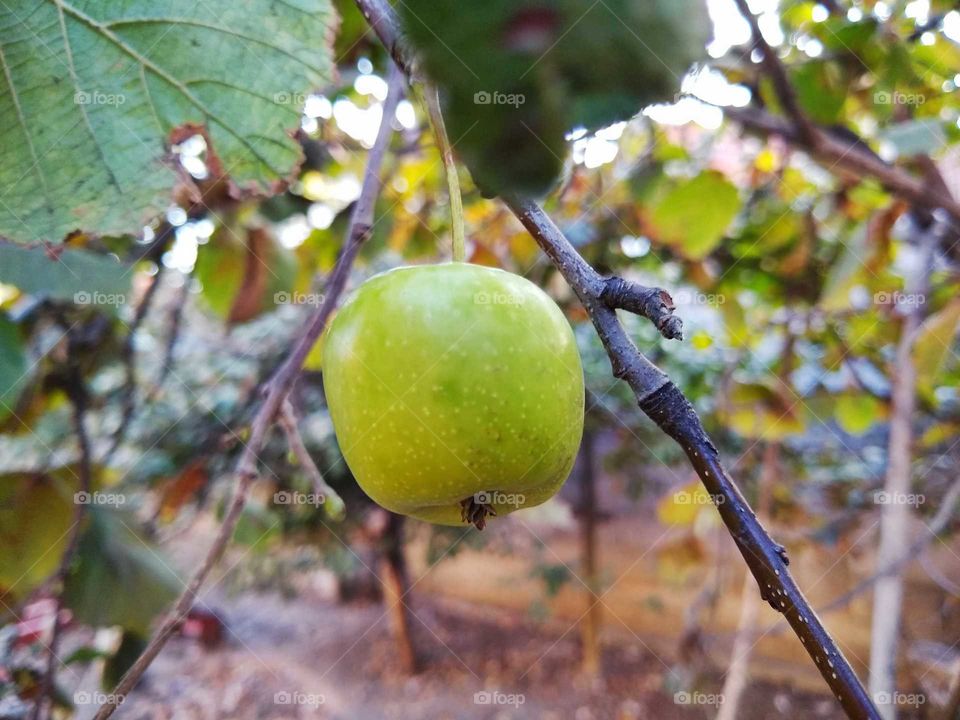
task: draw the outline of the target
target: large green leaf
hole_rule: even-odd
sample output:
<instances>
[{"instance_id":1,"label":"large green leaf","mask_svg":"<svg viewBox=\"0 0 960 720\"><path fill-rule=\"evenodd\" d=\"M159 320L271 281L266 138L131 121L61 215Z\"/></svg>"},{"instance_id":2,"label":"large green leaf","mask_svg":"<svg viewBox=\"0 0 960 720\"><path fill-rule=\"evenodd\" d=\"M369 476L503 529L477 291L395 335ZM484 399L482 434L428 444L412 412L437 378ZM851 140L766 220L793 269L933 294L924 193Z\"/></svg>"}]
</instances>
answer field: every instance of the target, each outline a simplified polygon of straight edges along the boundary
<instances>
[{"instance_id":1,"label":"large green leaf","mask_svg":"<svg viewBox=\"0 0 960 720\"><path fill-rule=\"evenodd\" d=\"M84 532L77 553L78 558L65 586L64 599L80 622L93 626L108 626L117 625L141 635L148 635L152 619L166 609L184 586L158 550L149 546L133 528L134 519L122 516L119 512L92 506L89 510L89 523Z\"/></svg>"},{"instance_id":2,"label":"large green leaf","mask_svg":"<svg viewBox=\"0 0 960 720\"><path fill-rule=\"evenodd\" d=\"M123 304L128 296L132 277L131 268L122 265L115 258L86 251L71 249L60 250L55 253L48 253L43 249L0 244L0 283L12 285L26 293L84 304L115 306Z\"/></svg>"},{"instance_id":3,"label":"large green leaf","mask_svg":"<svg viewBox=\"0 0 960 720\"><path fill-rule=\"evenodd\" d=\"M707 170L671 189L660 201L652 211L652 221L661 240L676 247L681 253L692 259L701 259L710 253L717 245L739 209L739 199L736 187L719 172Z\"/></svg>"},{"instance_id":4,"label":"large green leaf","mask_svg":"<svg viewBox=\"0 0 960 720\"><path fill-rule=\"evenodd\" d=\"M301 155L299 145L289 132L297 128L304 93L331 80L331 31L337 20L329 0L250 0L241 4L230 0L94 2L90 0L48 0L44 2L0 4L0 146L4 149L0 172L0 233L16 240L58 240L77 227L112 234L130 233L166 205L177 174L166 159L171 134L176 128L204 128L226 172L239 184L265 191L289 174Z\"/></svg>"},{"instance_id":5,"label":"large green leaf","mask_svg":"<svg viewBox=\"0 0 960 720\"><path fill-rule=\"evenodd\" d=\"M28 360L17 326L0 313L0 420L6 418L11 412L28 374Z\"/></svg>"},{"instance_id":6,"label":"large green leaf","mask_svg":"<svg viewBox=\"0 0 960 720\"><path fill-rule=\"evenodd\" d=\"M490 192L517 192L536 195L547 191L561 169L566 148L563 134L579 126L594 129L634 116L644 105L674 100L685 70L704 55L704 45L709 36L709 19L702 0L607 0L598 3L593 0L488 0L471 4L458 0L406 0L396 3L408 36L420 51L424 68L443 90L450 136L479 186Z\"/></svg>"}]
</instances>

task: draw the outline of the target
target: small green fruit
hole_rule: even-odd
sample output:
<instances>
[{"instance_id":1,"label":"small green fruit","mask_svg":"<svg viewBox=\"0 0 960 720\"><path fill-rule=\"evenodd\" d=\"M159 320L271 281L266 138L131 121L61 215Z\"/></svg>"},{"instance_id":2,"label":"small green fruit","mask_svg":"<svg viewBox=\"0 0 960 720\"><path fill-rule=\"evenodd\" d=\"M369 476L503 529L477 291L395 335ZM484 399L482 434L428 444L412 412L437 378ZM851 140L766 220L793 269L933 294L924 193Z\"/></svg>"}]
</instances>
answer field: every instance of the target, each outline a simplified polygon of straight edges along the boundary
<instances>
[{"instance_id":1,"label":"small green fruit","mask_svg":"<svg viewBox=\"0 0 960 720\"><path fill-rule=\"evenodd\" d=\"M324 382L332 420L343 455L362 488L375 501L389 510L436 523L458 525L469 520L482 527L485 513L504 514L543 503L557 492L572 468L582 434L584 393L582 369L572 330L559 308L545 293L524 278L499 270L463 263L398 268L370 279L345 304L330 327L323 354Z\"/></svg>"}]
</instances>

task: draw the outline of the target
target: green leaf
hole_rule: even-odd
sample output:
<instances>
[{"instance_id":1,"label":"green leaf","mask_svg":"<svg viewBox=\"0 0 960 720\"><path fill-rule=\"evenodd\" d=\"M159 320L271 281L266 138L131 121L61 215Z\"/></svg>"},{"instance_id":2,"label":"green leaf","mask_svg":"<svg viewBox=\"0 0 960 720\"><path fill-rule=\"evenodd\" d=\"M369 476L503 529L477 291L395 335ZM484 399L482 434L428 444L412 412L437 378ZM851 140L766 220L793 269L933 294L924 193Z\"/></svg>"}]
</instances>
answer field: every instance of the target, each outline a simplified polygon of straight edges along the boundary
<instances>
[{"instance_id":1,"label":"green leaf","mask_svg":"<svg viewBox=\"0 0 960 720\"><path fill-rule=\"evenodd\" d=\"M0 147L4 147L0 184L5 193L0 208L0 234L21 241L58 240L79 227L107 234L129 234L167 205L177 174L167 159L171 134L178 129L204 129L222 166L237 184L264 192L287 176L300 159L300 147L290 131L298 128L304 92L326 84L332 78L330 45L336 18L329 0L252 0L240 4L229 0L89 3L47 0L41 3L0 5L0 58L5 82L0 82Z\"/></svg>"},{"instance_id":2,"label":"green leaf","mask_svg":"<svg viewBox=\"0 0 960 720\"><path fill-rule=\"evenodd\" d=\"M124 304L129 292L132 278L132 268L122 265L113 257L75 249L64 249L51 254L42 249L0 244L0 282L15 286L25 293L84 304L93 304L114 307Z\"/></svg>"},{"instance_id":3,"label":"green leaf","mask_svg":"<svg viewBox=\"0 0 960 720\"><path fill-rule=\"evenodd\" d=\"M18 327L0 313L0 420L9 416L27 379L29 368L28 359L22 341Z\"/></svg>"},{"instance_id":4,"label":"green leaf","mask_svg":"<svg viewBox=\"0 0 960 720\"><path fill-rule=\"evenodd\" d=\"M918 384L922 392L931 393L936 386L938 378L952 358L956 357L953 350L954 340L960 321L960 299L954 299L939 311L927 318L921 327L914 344L913 355Z\"/></svg>"},{"instance_id":5,"label":"green leaf","mask_svg":"<svg viewBox=\"0 0 960 720\"><path fill-rule=\"evenodd\" d=\"M736 187L719 172L712 170L705 170L691 180L684 181L669 191L654 208L651 218L662 241L674 246L686 256L692 259L702 259L716 247L739 209L739 199Z\"/></svg>"},{"instance_id":6,"label":"green leaf","mask_svg":"<svg viewBox=\"0 0 960 720\"><path fill-rule=\"evenodd\" d=\"M184 586L157 549L150 547L133 529L134 520L115 511L91 506L89 510L89 524L84 532L77 552L78 558L65 586L64 599L80 622L92 626L119 626L142 635L148 635L151 622L155 616L164 611Z\"/></svg>"},{"instance_id":7,"label":"green leaf","mask_svg":"<svg viewBox=\"0 0 960 720\"><path fill-rule=\"evenodd\" d=\"M848 83L838 65L833 62L819 62L811 61L800 64L790 73L801 107L813 120L826 124L838 122L848 91Z\"/></svg>"},{"instance_id":8,"label":"green leaf","mask_svg":"<svg viewBox=\"0 0 960 720\"><path fill-rule=\"evenodd\" d=\"M425 70L443 91L448 129L456 147L478 186L486 191L540 194L547 191L562 169L566 149L564 133L579 126L594 129L633 117L644 105L674 100L681 78L691 64L703 57L704 45L709 36L709 20L702 0L604 0L559 0L547 3L537 0L490 0L470 4L467 14L463 0L405 0L396 4L407 36L418 49Z\"/></svg>"},{"instance_id":9,"label":"green leaf","mask_svg":"<svg viewBox=\"0 0 960 720\"><path fill-rule=\"evenodd\" d=\"M947 142L942 122L934 117L925 119L905 121L885 129L880 135L881 142L887 144L897 157L933 153L939 150Z\"/></svg>"}]
</instances>

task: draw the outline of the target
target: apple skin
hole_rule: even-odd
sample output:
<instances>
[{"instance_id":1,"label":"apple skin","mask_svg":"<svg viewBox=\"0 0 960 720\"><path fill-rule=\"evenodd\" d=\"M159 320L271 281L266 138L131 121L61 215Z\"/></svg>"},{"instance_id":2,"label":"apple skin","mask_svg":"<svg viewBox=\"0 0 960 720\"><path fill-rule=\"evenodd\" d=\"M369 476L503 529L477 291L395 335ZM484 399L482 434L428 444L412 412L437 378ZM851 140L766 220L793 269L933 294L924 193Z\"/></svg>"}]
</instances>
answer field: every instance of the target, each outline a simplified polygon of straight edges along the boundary
<instances>
[{"instance_id":1,"label":"apple skin","mask_svg":"<svg viewBox=\"0 0 960 720\"><path fill-rule=\"evenodd\" d=\"M582 367L571 327L559 308L540 288L522 277L504 271L465 263L396 268L367 280L345 303L328 330L322 362L325 391L338 443L350 469L367 495L386 509L438 524L463 525L460 502L485 491L498 516L543 503L557 492L571 471L583 432L584 390Z\"/></svg>"}]
</instances>

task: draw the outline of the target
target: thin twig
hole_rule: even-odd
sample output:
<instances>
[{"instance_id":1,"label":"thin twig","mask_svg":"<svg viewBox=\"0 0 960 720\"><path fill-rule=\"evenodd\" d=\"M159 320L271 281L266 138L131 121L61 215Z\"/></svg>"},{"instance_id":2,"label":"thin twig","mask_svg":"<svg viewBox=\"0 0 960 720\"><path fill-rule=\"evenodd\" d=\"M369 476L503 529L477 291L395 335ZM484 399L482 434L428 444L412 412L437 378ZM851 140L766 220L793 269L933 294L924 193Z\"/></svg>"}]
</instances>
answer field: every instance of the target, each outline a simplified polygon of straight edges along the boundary
<instances>
[{"instance_id":1,"label":"thin twig","mask_svg":"<svg viewBox=\"0 0 960 720\"><path fill-rule=\"evenodd\" d=\"M89 496L92 486L92 450L86 426L87 391L79 365L73 331L68 331L68 366L64 389L72 407L72 420L80 452L78 461L79 493L73 498L74 506L67 544L54 577L54 617L50 641L47 647L47 665L32 712L32 720L39 720L44 716L43 712L49 698L50 708L45 717L52 717L58 660L57 651L63 628L61 614L64 588L80 543L87 506L83 499Z\"/></svg>"},{"instance_id":2,"label":"thin twig","mask_svg":"<svg viewBox=\"0 0 960 720\"><path fill-rule=\"evenodd\" d=\"M282 403L278 420L286 436L290 448L296 457L301 466L309 476L315 493L323 498L325 512L331 519L342 519L345 512L345 506L344 502L337 492L327 483L306 447L298 426L298 420L292 403L287 399Z\"/></svg>"},{"instance_id":3,"label":"thin twig","mask_svg":"<svg viewBox=\"0 0 960 720\"><path fill-rule=\"evenodd\" d=\"M792 121L801 139L808 145L815 148L819 138L815 128L807 116L803 113L785 68L776 54L764 37L760 29L757 17L751 12L745 0L735 0L737 7L750 26L754 47L760 51L764 69L770 77L780 103L787 115Z\"/></svg>"},{"instance_id":4,"label":"thin twig","mask_svg":"<svg viewBox=\"0 0 960 720\"><path fill-rule=\"evenodd\" d=\"M121 416L120 421L112 436L111 443L100 462L107 466L124 439L136 410L136 392L137 380L135 343L138 330L144 321L158 292L162 279L164 264L158 261L156 272L136 309L134 317L127 331L120 353L125 369L125 380L121 392Z\"/></svg>"},{"instance_id":5,"label":"thin twig","mask_svg":"<svg viewBox=\"0 0 960 720\"><path fill-rule=\"evenodd\" d=\"M265 398L252 423L250 436L241 454L235 472L237 483L221 526L201 565L145 649L95 715L94 720L105 720L112 715L130 692L176 630L193 605L200 588L229 543L246 501L247 493L257 475L258 454L276 417L301 371L303 363L324 329L346 285L351 266L360 248L372 233L375 205L382 183L380 173L392 133L393 118L403 90L403 75L394 67L390 68L388 94L383 107L383 119L375 142L369 154L360 195L354 207L343 251L329 279L323 303L308 320L288 357L265 387Z\"/></svg>"},{"instance_id":6,"label":"thin twig","mask_svg":"<svg viewBox=\"0 0 960 720\"><path fill-rule=\"evenodd\" d=\"M159 374L150 393L151 397L155 396L162 387L174 365L174 356L179 336L184 311L189 295L191 276L189 275L184 278L184 282L174 300L167 319L167 337Z\"/></svg>"}]
</instances>

